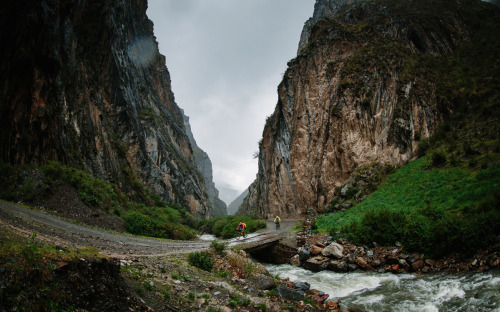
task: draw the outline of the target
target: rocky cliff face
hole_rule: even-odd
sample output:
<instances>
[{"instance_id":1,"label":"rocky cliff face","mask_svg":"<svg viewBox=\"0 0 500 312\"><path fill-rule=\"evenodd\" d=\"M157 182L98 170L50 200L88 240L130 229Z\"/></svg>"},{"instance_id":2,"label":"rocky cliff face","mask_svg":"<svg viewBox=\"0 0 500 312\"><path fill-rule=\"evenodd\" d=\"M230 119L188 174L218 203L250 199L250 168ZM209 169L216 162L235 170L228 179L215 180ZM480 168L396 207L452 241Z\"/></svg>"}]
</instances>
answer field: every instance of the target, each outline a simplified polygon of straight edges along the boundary
<instances>
[{"instance_id":1,"label":"rocky cliff face","mask_svg":"<svg viewBox=\"0 0 500 312\"><path fill-rule=\"evenodd\" d=\"M238 211L238 210L243 203L243 202L248 195L249 193L249 189L247 189L242 193L228 205L227 210L228 215L235 215Z\"/></svg>"},{"instance_id":2,"label":"rocky cliff face","mask_svg":"<svg viewBox=\"0 0 500 312\"><path fill-rule=\"evenodd\" d=\"M137 180L142 181L169 203L180 203L198 217L208 217L210 214L205 182L196 165L191 144L185 130L183 114L175 102L164 57L158 53L157 43L153 34L153 23L146 17L147 0L82 1L27 0L22 2L4 1L0 4L0 54L2 61L0 68L0 160L20 164L28 163L41 164L53 159L85 169L99 177L115 182L126 191L132 189Z\"/></svg>"},{"instance_id":3,"label":"rocky cliff face","mask_svg":"<svg viewBox=\"0 0 500 312\"><path fill-rule=\"evenodd\" d=\"M358 166L371 162L388 163L395 165L403 164L414 157L419 138L431 135L443 119L452 111L454 104L452 97L444 96L437 86L435 78L418 71L425 61L446 59L452 56L457 47L468 42L472 31L471 14L468 6L473 6L485 14L491 5L476 1L406 1L402 3L393 1L317 0L313 18L306 22L299 46L298 56L290 61L278 90L279 99L273 114L267 119L260 144L259 167L253 200L258 215L264 217L278 215L285 217L299 217L311 208L321 212L333 196L336 187L340 186ZM247 201L245 205L253 205Z\"/></svg>"},{"instance_id":4,"label":"rocky cliff face","mask_svg":"<svg viewBox=\"0 0 500 312\"><path fill-rule=\"evenodd\" d=\"M213 181L213 177L212 164L208 154L198 147L191 130L191 127L189 121L189 117L184 115L184 123L186 130L188 136L193 150L194 159L198 169L202 174L205 180L206 192L208 196L209 202L209 212L210 216L214 217L219 216L225 216L228 214L227 210L227 206L219 197L219 192L215 185Z\"/></svg>"}]
</instances>

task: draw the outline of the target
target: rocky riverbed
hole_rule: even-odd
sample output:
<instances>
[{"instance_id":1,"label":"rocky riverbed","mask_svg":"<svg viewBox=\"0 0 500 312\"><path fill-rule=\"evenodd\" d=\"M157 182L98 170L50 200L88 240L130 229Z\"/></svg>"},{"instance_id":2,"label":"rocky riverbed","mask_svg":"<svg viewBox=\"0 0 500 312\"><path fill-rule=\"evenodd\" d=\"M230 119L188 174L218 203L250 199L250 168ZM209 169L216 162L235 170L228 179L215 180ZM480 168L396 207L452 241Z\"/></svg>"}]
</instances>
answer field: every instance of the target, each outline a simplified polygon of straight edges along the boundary
<instances>
[{"instance_id":1,"label":"rocky riverbed","mask_svg":"<svg viewBox=\"0 0 500 312\"><path fill-rule=\"evenodd\" d=\"M344 240L330 241L327 235L313 235L308 239L308 243L298 250L297 254L291 258L290 263L315 272L326 270L337 272L350 272L358 270L370 271L383 273L387 272L398 273L404 273L409 272L418 274L422 273L441 272L447 271L454 272L462 272L467 271L482 272L500 267L500 241L486 250L479 251L473 256L465 259L457 256L450 256L439 259L432 259L417 253L409 253L399 244L387 247L377 246L358 246Z\"/></svg>"}]
</instances>

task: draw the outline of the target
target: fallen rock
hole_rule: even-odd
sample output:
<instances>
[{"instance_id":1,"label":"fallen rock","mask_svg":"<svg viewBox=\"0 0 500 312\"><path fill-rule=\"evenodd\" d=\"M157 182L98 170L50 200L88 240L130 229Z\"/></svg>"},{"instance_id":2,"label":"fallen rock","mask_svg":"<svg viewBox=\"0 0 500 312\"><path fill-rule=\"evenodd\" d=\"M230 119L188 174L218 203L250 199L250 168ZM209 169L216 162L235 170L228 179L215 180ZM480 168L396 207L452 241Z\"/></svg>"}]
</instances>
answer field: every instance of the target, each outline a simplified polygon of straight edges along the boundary
<instances>
[{"instance_id":1,"label":"fallen rock","mask_svg":"<svg viewBox=\"0 0 500 312\"><path fill-rule=\"evenodd\" d=\"M413 271L417 271L421 269L424 265L424 262L421 260L417 260L416 262L412 263L411 268Z\"/></svg>"},{"instance_id":2,"label":"fallen rock","mask_svg":"<svg viewBox=\"0 0 500 312\"><path fill-rule=\"evenodd\" d=\"M379 267L382 263L379 259L377 259L373 260L370 264L371 266L375 268Z\"/></svg>"},{"instance_id":3,"label":"fallen rock","mask_svg":"<svg viewBox=\"0 0 500 312\"><path fill-rule=\"evenodd\" d=\"M410 266L409 265L406 260L402 259L399 259L399 263L398 263L401 269L406 270L408 270Z\"/></svg>"},{"instance_id":4,"label":"fallen rock","mask_svg":"<svg viewBox=\"0 0 500 312\"><path fill-rule=\"evenodd\" d=\"M304 300L305 295L303 291L297 290L292 289L284 286L277 286L276 290L280 297L284 299L298 301Z\"/></svg>"},{"instance_id":5,"label":"fallen rock","mask_svg":"<svg viewBox=\"0 0 500 312\"><path fill-rule=\"evenodd\" d=\"M327 269L328 263L327 258L325 258L321 256L318 256L311 258L304 262L302 266L306 269L314 272L318 272Z\"/></svg>"},{"instance_id":6,"label":"fallen rock","mask_svg":"<svg viewBox=\"0 0 500 312\"><path fill-rule=\"evenodd\" d=\"M317 304L321 304L327 300L329 296L330 295L322 292L318 294L313 297L313 298L316 302Z\"/></svg>"},{"instance_id":7,"label":"fallen rock","mask_svg":"<svg viewBox=\"0 0 500 312\"><path fill-rule=\"evenodd\" d=\"M344 250L343 246L339 244L334 242L324 248L321 252L322 255L328 257L332 257L337 259L341 259L343 256L343 250Z\"/></svg>"},{"instance_id":8,"label":"fallen rock","mask_svg":"<svg viewBox=\"0 0 500 312\"><path fill-rule=\"evenodd\" d=\"M301 262L300 261L298 253L297 255L293 256L290 260L290 264L294 266L300 266Z\"/></svg>"},{"instance_id":9,"label":"fallen rock","mask_svg":"<svg viewBox=\"0 0 500 312\"><path fill-rule=\"evenodd\" d=\"M308 247L302 247L301 249L300 247L299 254L298 252L300 262L303 262L309 259L311 256L310 248Z\"/></svg>"},{"instance_id":10,"label":"fallen rock","mask_svg":"<svg viewBox=\"0 0 500 312\"><path fill-rule=\"evenodd\" d=\"M273 279L273 278L261 274L257 274L257 275L252 276L247 279L248 282L254 285L255 288L259 290L269 290L275 287L275 283Z\"/></svg>"},{"instance_id":11,"label":"fallen rock","mask_svg":"<svg viewBox=\"0 0 500 312\"><path fill-rule=\"evenodd\" d=\"M303 291L306 291L310 289L310 284L306 282L299 282L295 284L295 289Z\"/></svg>"},{"instance_id":12,"label":"fallen rock","mask_svg":"<svg viewBox=\"0 0 500 312\"><path fill-rule=\"evenodd\" d=\"M331 260L333 261L329 261L327 265L327 269L332 271L341 273L342 272L347 272L349 269L348 265L345 261L337 260Z\"/></svg>"},{"instance_id":13,"label":"fallen rock","mask_svg":"<svg viewBox=\"0 0 500 312\"><path fill-rule=\"evenodd\" d=\"M320 254L322 251L324 249L316 245L312 245L310 249L311 256L312 255L314 256Z\"/></svg>"},{"instance_id":14,"label":"fallen rock","mask_svg":"<svg viewBox=\"0 0 500 312\"><path fill-rule=\"evenodd\" d=\"M335 312L340 312L340 300L335 301L331 300L325 302L325 309L326 311Z\"/></svg>"},{"instance_id":15,"label":"fallen rock","mask_svg":"<svg viewBox=\"0 0 500 312\"><path fill-rule=\"evenodd\" d=\"M365 269L366 269L368 265L366 261L361 257L359 257L355 260L356 262L356 263L360 268Z\"/></svg>"}]
</instances>

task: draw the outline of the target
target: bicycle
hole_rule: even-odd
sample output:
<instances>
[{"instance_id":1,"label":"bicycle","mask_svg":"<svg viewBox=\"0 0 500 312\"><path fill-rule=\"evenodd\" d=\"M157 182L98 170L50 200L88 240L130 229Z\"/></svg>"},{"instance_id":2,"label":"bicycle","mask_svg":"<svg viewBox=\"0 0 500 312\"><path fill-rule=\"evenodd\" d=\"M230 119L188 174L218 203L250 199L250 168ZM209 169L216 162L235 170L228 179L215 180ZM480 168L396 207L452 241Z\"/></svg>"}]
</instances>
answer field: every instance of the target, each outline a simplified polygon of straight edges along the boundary
<instances>
[{"instance_id":1,"label":"bicycle","mask_svg":"<svg viewBox=\"0 0 500 312\"><path fill-rule=\"evenodd\" d=\"M276 228L276 230L279 230L280 226L280 222L275 222Z\"/></svg>"},{"instance_id":2,"label":"bicycle","mask_svg":"<svg viewBox=\"0 0 500 312\"><path fill-rule=\"evenodd\" d=\"M237 240L244 239L246 236L246 234L244 230L238 229L237 230L239 233L237 237Z\"/></svg>"}]
</instances>

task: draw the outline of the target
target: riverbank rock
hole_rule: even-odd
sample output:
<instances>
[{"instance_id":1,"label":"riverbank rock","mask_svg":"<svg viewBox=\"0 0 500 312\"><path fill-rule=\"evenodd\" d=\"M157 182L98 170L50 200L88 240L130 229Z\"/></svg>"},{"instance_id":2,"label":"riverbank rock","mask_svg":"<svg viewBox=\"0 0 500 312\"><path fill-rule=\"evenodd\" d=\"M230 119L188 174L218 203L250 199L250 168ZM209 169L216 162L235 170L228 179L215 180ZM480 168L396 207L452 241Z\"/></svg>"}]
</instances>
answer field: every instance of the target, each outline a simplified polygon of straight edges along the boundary
<instances>
[{"instance_id":1,"label":"riverbank rock","mask_svg":"<svg viewBox=\"0 0 500 312\"><path fill-rule=\"evenodd\" d=\"M269 290L274 288L275 286L275 282L273 278L266 276L262 274L258 274L250 277L247 280L247 282L251 283L256 289L261 290Z\"/></svg>"},{"instance_id":2,"label":"riverbank rock","mask_svg":"<svg viewBox=\"0 0 500 312\"><path fill-rule=\"evenodd\" d=\"M328 259L324 257L320 256L316 256L316 257L311 258L304 262L302 265L305 269L315 272L320 272L318 271L326 270L328 266Z\"/></svg>"},{"instance_id":3,"label":"riverbank rock","mask_svg":"<svg viewBox=\"0 0 500 312\"><path fill-rule=\"evenodd\" d=\"M298 253L300 262L303 262L307 260L311 257L310 247L304 247L300 248Z\"/></svg>"},{"instance_id":4,"label":"riverbank rock","mask_svg":"<svg viewBox=\"0 0 500 312\"><path fill-rule=\"evenodd\" d=\"M297 255L293 256L290 260L290 264L294 266L299 267L301 263L299 257L298 253Z\"/></svg>"},{"instance_id":5,"label":"riverbank rock","mask_svg":"<svg viewBox=\"0 0 500 312\"><path fill-rule=\"evenodd\" d=\"M439 260L428 258L415 253L406 253L403 246L388 246L384 247L373 244L372 248L365 246L357 246L345 240L338 240L333 242L327 237L313 235L310 240L310 246L305 246L299 249L298 254L294 256L291 262L308 270L315 272L326 270L337 272L349 272L359 270L382 272L403 273L407 272L418 273L427 273L448 271L452 272L467 271L483 272L500 266L500 248L495 245L484 251L480 251L470 259L464 259L453 255ZM321 252L317 253L320 248Z\"/></svg>"},{"instance_id":6,"label":"riverbank rock","mask_svg":"<svg viewBox=\"0 0 500 312\"><path fill-rule=\"evenodd\" d=\"M295 290L285 286L279 286L275 289L281 298L289 300L298 301L304 300L305 296L305 295L304 291L299 290Z\"/></svg>"},{"instance_id":7,"label":"riverbank rock","mask_svg":"<svg viewBox=\"0 0 500 312\"><path fill-rule=\"evenodd\" d=\"M332 257L337 259L341 259L343 256L344 249L341 244L335 243L331 243L331 244L327 246L322 250L321 254L326 257Z\"/></svg>"}]
</instances>

